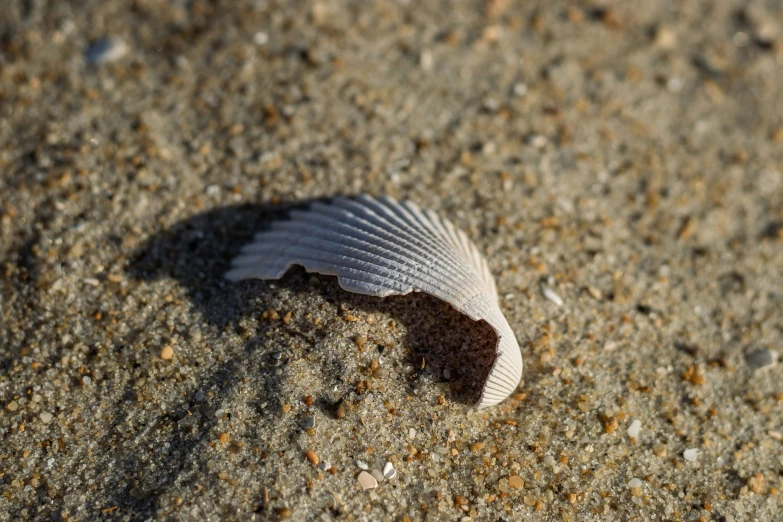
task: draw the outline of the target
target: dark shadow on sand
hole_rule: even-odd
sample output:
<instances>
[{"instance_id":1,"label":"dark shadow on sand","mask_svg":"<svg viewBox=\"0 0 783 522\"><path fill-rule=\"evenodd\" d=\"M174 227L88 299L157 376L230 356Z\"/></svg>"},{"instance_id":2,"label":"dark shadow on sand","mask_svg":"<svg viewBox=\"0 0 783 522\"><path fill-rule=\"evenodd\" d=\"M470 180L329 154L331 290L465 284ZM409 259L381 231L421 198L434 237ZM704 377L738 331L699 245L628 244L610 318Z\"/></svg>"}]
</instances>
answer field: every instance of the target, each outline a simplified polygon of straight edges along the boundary
<instances>
[{"instance_id":1,"label":"dark shadow on sand","mask_svg":"<svg viewBox=\"0 0 783 522\"><path fill-rule=\"evenodd\" d=\"M129 274L137 280L152 281L163 278L174 278L185 288L189 299L207 322L219 329L236 328L244 316L258 312L253 297L274 292L265 281L228 282L222 276L230 268L230 261L255 234L292 209L306 207L312 200L276 205L244 205L218 208L192 217L149 239L136 253L129 267ZM420 294L379 298L348 293L340 288L335 277L318 276L316 288L326 301L344 304L356 311L388 314L408 329L405 345L411 348L407 363L413 368L404 381L412 393L421 378L440 382L450 381L448 400L471 405L479 398L480 386L489 371L496 336L486 323L475 323L446 304L430 296ZM160 506L159 498L176 479L193 471L187 469L191 456L209 443L210 433L217 421L209 411L193 411L192 397L198 390L219 389L222 396L230 397L239 380L228 376L252 372L268 372L266 389L259 392L272 409L279 408L279 380L268 363L273 351L259 336L246 340L239 356L223 361L209 374L183 392L183 400L167 408L168 413L158 422L167 426L157 431L162 440L144 457L133 451L118 451L117 464L129 477L147 477L134 488L116 489L111 498L103 499L107 506L118 506L117 513L140 517L152 515ZM300 267L295 267L274 284L296 293L314 291L313 278ZM313 350L323 349L326 328L317 329L294 320L287 328L289 335L302 337ZM113 410L114 427L119 430L131 403L136 399L130 386L123 401ZM315 407L331 414L337 404L322 399ZM351 380L352 376L328 375L336 383ZM156 462L154 473L149 470L150 462ZM189 481L180 479L185 488ZM465 353L485 355L472 357Z\"/></svg>"}]
</instances>

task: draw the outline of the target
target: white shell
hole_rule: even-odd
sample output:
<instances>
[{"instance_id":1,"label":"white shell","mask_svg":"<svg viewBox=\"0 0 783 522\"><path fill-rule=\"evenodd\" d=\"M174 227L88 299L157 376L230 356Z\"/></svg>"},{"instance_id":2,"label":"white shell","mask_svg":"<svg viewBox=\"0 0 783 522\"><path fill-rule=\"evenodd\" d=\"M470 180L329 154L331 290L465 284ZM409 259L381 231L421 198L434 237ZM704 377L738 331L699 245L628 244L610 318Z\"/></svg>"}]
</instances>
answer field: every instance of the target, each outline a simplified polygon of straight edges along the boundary
<instances>
[{"instance_id":1,"label":"white shell","mask_svg":"<svg viewBox=\"0 0 783 522\"><path fill-rule=\"evenodd\" d=\"M229 280L257 279L280 279L294 264L303 266L307 271L336 276L341 287L347 291L376 296L401 295L420 290L441 299L472 319L485 321L498 333L497 356L483 388L477 407L481 408L497 404L515 390L520 381L523 365L518 343L498 304L496 286L486 261L466 235L447 220L441 218L431 211L423 211L411 202L399 203L388 197L377 199L362 194L354 199L336 198L329 204L316 202L307 211L291 211L290 220L273 222L270 230L259 233L233 262L233 268L225 275Z\"/></svg>"}]
</instances>

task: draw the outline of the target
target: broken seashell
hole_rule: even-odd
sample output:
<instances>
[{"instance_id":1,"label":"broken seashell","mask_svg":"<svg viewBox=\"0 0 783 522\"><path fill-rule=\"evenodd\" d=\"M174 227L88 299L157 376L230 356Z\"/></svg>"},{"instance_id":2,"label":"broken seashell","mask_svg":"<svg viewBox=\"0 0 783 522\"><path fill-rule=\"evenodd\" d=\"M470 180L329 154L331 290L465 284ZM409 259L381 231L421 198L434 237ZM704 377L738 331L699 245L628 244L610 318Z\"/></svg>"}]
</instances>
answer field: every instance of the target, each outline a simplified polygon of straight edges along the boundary
<instances>
[{"instance_id":1,"label":"broken seashell","mask_svg":"<svg viewBox=\"0 0 783 522\"><path fill-rule=\"evenodd\" d=\"M290 220L274 222L269 230L257 234L253 243L245 246L225 278L235 281L246 279L280 279L294 264L303 266L307 271L336 276L341 287L348 291L381 297L421 292L436 296L475 321L485 320L497 333L496 356L476 407L483 408L499 403L515 390L519 383L523 367L520 348L510 327L499 307L496 286L486 260L464 233L447 220L428 210L422 210L411 202L399 203L388 197L377 199L361 194L354 199L336 198L329 204L316 202L306 211L291 211Z\"/></svg>"}]
</instances>

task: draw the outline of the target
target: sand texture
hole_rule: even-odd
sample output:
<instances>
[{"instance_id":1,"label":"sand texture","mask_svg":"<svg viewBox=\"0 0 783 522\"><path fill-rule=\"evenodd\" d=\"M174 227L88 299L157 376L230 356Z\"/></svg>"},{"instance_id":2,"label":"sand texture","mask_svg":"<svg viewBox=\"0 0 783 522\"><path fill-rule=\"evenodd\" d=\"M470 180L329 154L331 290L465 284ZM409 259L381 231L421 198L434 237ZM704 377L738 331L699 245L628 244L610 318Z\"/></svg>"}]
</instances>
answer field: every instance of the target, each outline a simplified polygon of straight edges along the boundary
<instances>
[{"instance_id":1,"label":"sand texture","mask_svg":"<svg viewBox=\"0 0 783 522\"><path fill-rule=\"evenodd\" d=\"M783 517L783 303L783 9L779 1L406 1L6 0L0 10L0 520L591 521L776 521ZM481 411L472 408L494 339L489 325L473 322L435 298L420 294L379 299L345 292L334 279L294 268L278 281L225 281L230 261L258 230L309 202L358 193L385 194L435 210L465 231L486 256L496 280L502 310L519 341L525 364L522 384L504 404Z\"/></svg>"}]
</instances>

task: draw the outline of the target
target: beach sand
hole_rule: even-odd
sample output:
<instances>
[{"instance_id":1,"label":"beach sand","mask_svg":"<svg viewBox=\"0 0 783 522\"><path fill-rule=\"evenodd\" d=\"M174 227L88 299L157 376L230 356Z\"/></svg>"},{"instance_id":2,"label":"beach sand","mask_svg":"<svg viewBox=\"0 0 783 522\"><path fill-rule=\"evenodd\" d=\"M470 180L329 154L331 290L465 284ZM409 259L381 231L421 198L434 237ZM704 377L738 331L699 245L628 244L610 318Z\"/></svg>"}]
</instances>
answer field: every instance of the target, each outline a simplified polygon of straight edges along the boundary
<instances>
[{"instance_id":1,"label":"beach sand","mask_svg":"<svg viewBox=\"0 0 783 522\"><path fill-rule=\"evenodd\" d=\"M783 516L783 375L776 361L783 348L783 17L779 2L441 2L96 1L8 2L0 21L0 520L178 520L773 521ZM272 220L315 200L358 193L385 194L433 209L465 231L486 255L499 288L501 307L518 338L525 363L524 380L507 402L483 411L470 407L480 381L474 362L493 347L492 332L425 294L378 299L346 293L333 278L293 269L281 280L231 283L221 277L242 245Z\"/></svg>"}]
</instances>

